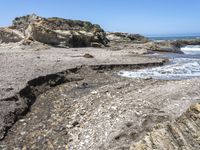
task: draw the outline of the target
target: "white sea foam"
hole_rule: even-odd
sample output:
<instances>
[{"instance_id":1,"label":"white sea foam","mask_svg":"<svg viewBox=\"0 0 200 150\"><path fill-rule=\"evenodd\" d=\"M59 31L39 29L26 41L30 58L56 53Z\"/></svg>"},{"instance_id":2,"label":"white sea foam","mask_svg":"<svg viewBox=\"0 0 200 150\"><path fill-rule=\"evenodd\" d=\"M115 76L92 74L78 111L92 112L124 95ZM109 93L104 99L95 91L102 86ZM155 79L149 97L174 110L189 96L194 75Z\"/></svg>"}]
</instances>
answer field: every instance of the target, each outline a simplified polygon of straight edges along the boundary
<instances>
[{"instance_id":1,"label":"white sea foam","mask_svg":"<svg viewBox=\"0 0 200 150\"><path fill-rule=\"evenodd\" d=\"M142 69L134 72L132 71L121 71L118 73L120 76L132 78L150 78L166 80L183 79L189 78L196 77L200 76L200 60L198 59L179 58L175 59L174 59L172 64L166 65L164 66L147 69Z\"/></svg>"},{"instance_id":2,"label":"white sea foam","mask_svg":"<svg viewBox=\"0 0 200 150\"><path fill-rule=\"evenodd\" d=\"M181 49L185 54L186 55L176 54L168 54L164 55L164 57L165 57L169 58L171 63L163 66L151 68L143 69L135 71L121 71L117 74L124 77L135 78L150 78L167 80L180 79L185 79L195 77L200 77L200 45L195 45L197 46L191 45L188 46L186 46ZM163 56L162 54L161 54L153 54L156 55L160 55L162 58Z\"/></svg>"},{"instance_id":3,"label":"white sea foam","mask_svg":"<svg viewBox=\"0 0 200 150\"><path fill-rule=\"evenodd\" d=\"M195 54L200 54L200 45L187 45L189 46L182 47L181 50L182 51L186 54L197 55Z\"/></svg>"}]
</instances>

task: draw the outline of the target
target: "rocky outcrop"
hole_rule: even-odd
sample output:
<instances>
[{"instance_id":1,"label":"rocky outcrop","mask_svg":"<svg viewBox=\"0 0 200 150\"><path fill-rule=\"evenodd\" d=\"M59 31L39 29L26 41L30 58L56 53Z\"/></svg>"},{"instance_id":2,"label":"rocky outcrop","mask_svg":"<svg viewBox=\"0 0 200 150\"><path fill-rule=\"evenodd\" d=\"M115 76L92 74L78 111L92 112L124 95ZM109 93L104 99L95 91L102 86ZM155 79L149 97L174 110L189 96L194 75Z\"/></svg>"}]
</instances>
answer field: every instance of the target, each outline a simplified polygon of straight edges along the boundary
<instances>
[{"instance_id":1,"label":"rocky outcrop","mask_svg":"<svg viewBox=\"0 0 200 150\"><path fill-rule=\"evenodd\" d=\"M187 45L200 45L200 39L191 39L189 40L183 40L171 41L171 45L175 46L175 47L179 48L183 47Z\"/></svg>"},{"instance_id":2,"label":"rocky outcrop","mask_svg":"<svg viewBox=\"0 0 200 150\"><path fill-rule=\"evenodd\" d=\"M54 31L47 28L45 28L41 25L36 23L33 23L28 26L29 27L25 30L25 34L26 40L35 40L42 43L48 44L53 46L57 46L64 47L69 46L73 47L72 44L70 46L70 40L71 36L70 32L67 34L62 33L58 35L57 32Z\"/></svg>"},{"instance_id":3,"label":"rocky outcrop","mask_svg":"<svg viewBox=\"0 0 200 150\"><path fill-rule=\"evenodd\" d=\"M143 54L147 53L147 49L146 44L150 43L149 42L149 39L141 35L137 34L132 34L117 32L107 32L106 35L107 39L110 41L109 44L109 49L114 50L112 51L121 50L126 50L133 51L130 53L135 54Z\"/></svg>"},{"instance_id":4,"label":"rocky outcrop","mask_svg":"<svg viewBox=\"0 0 200 150\"><path fill-rule=\"evenodd\" d=\"M189 40L182 40L168 41L156 42L152 42L148 43L148 50L154 51L165 52L170 52L183 54L183 52L181 50L182 47L189 45L200 45L200 39L191 39Z\"/></svg>"},{"instance_id":5,"label":"rocky outcrop","mask_svg":"<svg viewBox=\"0 0 200 150\"><path fill-rule=\"evenodd\" d=\"M0 43L13 43L21 41L24 37L23 34L16 30L14 30L7 28L0 28Z\"/></svg>"},{"instance_id":6,"label":"rocky outcrop","mask_svg":"<svg viewBox=\"0 0 200 150\"><path fill-rule=\"evenodd\" d=\"M107 46L108 40L104 31L99 25L96 25L89 22L84 21L68 20L60 18L45 18L37 16L34 13L33 15L29 15L21 17L15 18L15 19L11 28L10 26L10 32L18 31L20 34L24 36L24 38L19 39L14 41L14 42L18 42L22 40L22 39L27 40L36 41L50 45L54 46L65 47L91 47L89 46L98 47ZM14 40L12 36L8 36L8 40L1 40L1 42L10 41ZM3 35L6 32L2 32ZM4 38L0 38L1 39L6 39Z\"/></svg>"},{"instance_id":7,"label":"rocky outcrop","mask_svg":"<svg viewBox=\"0 0 200 150\"><path fill-rule=\"evenodd\" d=\"M96 31L103 32L103 29L98 25L96 25L86 21L72 20L60 18L55 17L51 18L46 18L40 17L34 14L25 16L21 17L18 17L13 20L13 27L21 31L23 31L31 24L39 21L42 26L51 30L68 30L79 31L81 30L89 32L94 32Z\"/></svg>"},{"instance_id":8,"label":"rocky outcrop","mask_svg":"<svg viewBox=\"0 0 200 150\"><path fill-rule=\"evenodd\" d=\"M148 50L153 51L163 52L167 52L176 53L183 54L183 53L180 48L181 47L177 47L170 42L168 41L164 41L166 42L151 42L146 44Z\"/></svg>"},{"instance_id":9,"label":"rocky outcrop","mask_svg":"<svg viewBox=\"0 0 200 150\"><path fill-rule=\"evenodd\" d=\"M106 46L106 42L102 40L100 40L101 35L100 34L94 35L97 33L83 31L84 30L79 31L69 30L52 30L48 28L46 28L40 24L38 23L34 23L29 25L25 32L25 35L27 39L35 40L42 43L48 44L53 46L66 47L88 47L92 46L95 47L99 47Z\"/></svg>"},{"instance_id":10,"label":"rocky outcrop","mask_svg":"<svg viewBox=\"0 0 200 150\"><path fill-rule=\"evenodd\" d=\"M193 105L187 110L188 111L174 121L161 124L157 125L154 129L139 141L138 142L133 144L130 149L133 150L154 150L152 149L161 150L179 150L177 149L184 150L199 150L200 148L200 103Z\"/></svg>"},{"instance_id":11,"label":"rocky outcrop","mask_svg":"<svg viewBox=\"0 0 200 150\"><path fill-rule=\"evenodd\" d=\"M145 43L149 41L148 38L145 37L139 34L130 34L126 33L114 32L108 32L107 31L106 36L110 41L122 42L126 42L141 43Z\"/></svg>"}]
</instances>

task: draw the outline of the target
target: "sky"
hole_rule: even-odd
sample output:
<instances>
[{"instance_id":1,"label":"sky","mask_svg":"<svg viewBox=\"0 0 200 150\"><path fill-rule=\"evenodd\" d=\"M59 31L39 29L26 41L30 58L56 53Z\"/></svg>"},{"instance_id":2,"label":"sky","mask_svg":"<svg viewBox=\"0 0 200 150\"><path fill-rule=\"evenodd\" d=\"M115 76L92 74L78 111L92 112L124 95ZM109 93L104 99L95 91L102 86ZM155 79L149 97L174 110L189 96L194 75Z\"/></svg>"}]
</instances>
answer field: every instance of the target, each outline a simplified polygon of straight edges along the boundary
<instances>
[{"instance_id":1,"label":"sky","mask_svg":"<svg viewBox=\"0 0 200 150\"><path fill-rule=\"evenodd\" d=\"M34 13L40 16L47 17L60 17L68 19L84 20L89 21L93 23L101 25L102 28L107 31L122 32L137 33L142 34L148 36L158 36L193 35L200 35L200 0L1 0L0 11L0 26L8 26L12 24L12 20L16 17Z\"/></svg>"}]
</instances>

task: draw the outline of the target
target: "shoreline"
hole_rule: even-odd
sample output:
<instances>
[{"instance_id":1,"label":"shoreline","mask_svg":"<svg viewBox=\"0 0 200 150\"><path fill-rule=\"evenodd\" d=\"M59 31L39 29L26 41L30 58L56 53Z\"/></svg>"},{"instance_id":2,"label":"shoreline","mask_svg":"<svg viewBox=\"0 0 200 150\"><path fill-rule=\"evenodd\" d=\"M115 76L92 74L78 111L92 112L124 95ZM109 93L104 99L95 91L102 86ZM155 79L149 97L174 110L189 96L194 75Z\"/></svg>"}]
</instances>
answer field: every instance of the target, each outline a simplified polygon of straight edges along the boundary
<instances>
[{"instance_id":1,"label":"shoreline","mask_svg":"<svg viewBox=\"0 0 200 150\"><path fill-rule=\"evenodd\" d=\"M14 59L14 57L9 57L11 61L7 58L7 62L12 66L19 66L15 63L21 63L30 69L25 68L20 71L31 72L30 68L34 71L41 66L47 64L45 68L37 78L29 81L26 87L14 97L2 100L2 109L1 118L6 117L7 124L1 124L2 133L1 137L7 135L0 143L1 148L8 148L17 147L23 145L28 148L34 148L38 147L49 149L48 144L41 145L36 138L44 135L55 140L50 143L56 147L63 147L70 146L67 148L79 149L83 142L85 149L90 149L87 144L85 137L90 137L92 141L103 137L107 139L102 147L106 149L122 146L124 148L130 147L132 142L140 141L146 133L152 130L155 125L176 119L179 116L186 111L189 106L197 102L200 95L196 92L200 86L198 79L185 80L179 81L163 81L151 79L131 79L115 76L115 72L123 68L136 69L165 64L166 60L161 58L144 56L136 53L141 49L128 49L115 51L107 49L83 48L62 49L54 48L36 51L29 48L21 49L12 47L9 51L8 49L0 50L3 53L2 58L6 55L12 56L19 55L24 57L23 62L18 62L19 59ZM101 128L95 128L96 125L90 124L91 120L101 123L105 119L113 113L116 117L108 119L108 128L104 128L102 123ZM49 123L56 124L56 129L52 126L46 126L37 133L31 130L41 123L49 125ZM70 71L59 67L59 69L67 71L55 73L56 66L62 66L65 68L72 65ZM62 128L63 132L68 132L64 135L57 132L47 135L51 130L57 130L57 127ZM55 115L57 119L69 118L61 122L54 120L51 116L47 121L44 117ZM94 150L101 145L98 140L91 143ZM99 135L96 137L88 130L98 131ZM69 111L70 114L59 114L62 109ZM74 136L84 133L83 137L77 140ZM84 106L84 114L82 120L79 116ZM117 112L109 110L116 104ZM85 63L82 67L73 67L73 65ZM84 58L86 53L94 57L92 58ZM137 122L142 122L142 124L132 125L134 120ZM28 142L28 137L32 137L32 144ZM15 77L11 69L9 73ZM96 116L86 114L94 114L99 111ZM28 64L27 61L30 57L32 59ZM38 65L34 66L34 59ZM103 135L109 132L110 136ZM57 144L61 141L66 144ZM52 63L57 65L47 66ZM65 101L70 105L64 105ZM126 118L120 118L121 114ZM18 71L21 67L17 68L15 67ZM45 73L49 70L51 73ZM28 79L22 81L25 83ZM102 105L107 108L101 108ZM121 126L127 126L122 129ZM53 55L54 61L51 60ZM101 99L105 101L98 101ZM111 126L113 123L115 127ZM116 120L119 119L120 123Z\"/></svg>"},{"instance_id":2,"label":"shoreline","mask_svg":"<svg viewBox=\"0 0 200 150\"><path fill-rule=\"evenodd\" d=\"M7 91L8 96L0 99L1 107L0 111L2 111L1 116L1 120L3 121L5 116L9 122L8 124L1 124L1 139L3 139L7 132L19 118L23 117L28 113L30 109L32 104L34 103L38 96L45 92L45 91L49 90L53 87L63 84L74 79L70 79L65 79L68 72L76 73L82 66L78 67L73 67L60 72L54 73L55 71L54 69L52 73L43 76L40 75L47 74L42 72L39 73L38 77L30 80L23 76L23 83L21 82L15 90L12 85L9 89L12 87L12 89ZM85 58L82 62L89 61L90 65L86 63L85 66L88 66L95 71L101 70L103 71L110 70L114 70L122 68L136 69L138 68L149 67L161 65L166 61L164 59L150 58L141 56L133 56L129 57L128 53L124 55L123 53L116 52L120 56L118 57L127 58L126 60L120 63L116 63L116 61L111 59L105 61L105 58L98 58L100 59L104 59L99 62L96 59L92 60ZM109 57L113 55L116 57L115 52L112 51L100 49L98 54L93 54L93 51L99 51L96 49L90 48L84 48L83 51L80 49L81 52L77 51L78 50L71 49L71 55L82 57L84 53L87 53L87 49L89 49L90 54L94 55L96 57L102 54L103 57L105 57L105 53L108 53ZM21 56L23 53L24 63L20 62L27 66L28 64L26 63L25 54L29 57L34 58L33 56L35 52L30 50L15 50L11 49L7 52L3 50L2 52L0 49L0 54L4 54L0 56L0 57L4 57L5 53L11 54L15 51L16 55L20 54ZM19 73L23 74L27 71L31 72L30 68L25 70L20 67L15 66L14 70L20 70ZM37 61L39 56L44 57L39 54L48 53L49 50L42 51L36 51L37 55L36 59ZM75 65L73 60L74 56L71 60L67 60L66 65L71 66ZM63 49L57 49L53 48L53 52L51 49L50 51L54 54L56 50L65 53ZM12 63L7 65L3 64L7 67L10 65L16 65L17 60L11 61ZM130 63L130 60L134 59L137 57L137 61ZM32 70L36 70L40 68L40 66L35 66ZM13 82L16 84L18 78L13 78ZM10 67L9 73L15 76ZM70 49L66 49L66 54L69 54ZM7 62L11 62L7 59L4 63ZM53 68L49 67L50 71L51 72ZM40 64L44 67L44 62ZM10 59L15 60L11 56ZM36 77L33 73L32 77ZM48 73L49 72L47 67L46 69ZM10 107L6 106L9 103ZM60 57L64 55L59 55L59 59ZM2 77L1 82L4 81ZM12 94L14 90L16 93ZM10 84L7 80L6 83ZM8 108L6 110L4 106ZM50 57L45 57L48 59ZM5 74L8 76L10 74ZM21 87L24 85L23 89ZM19 88L19 92L17 91ZM123 56L120 55L123 54ZM75 59L76 61L76 56Z\"/></svg>"},{"instance_id":3,"label":"shoreline","mask_svg":"<svg viewBox=\"0 0 200 150\"><path fill-rule=\"evenodd\" d=\"M41 144L42 140L49 140L53 146L63 148L68 145L70 149L77 149L81 148L90 149L97 149L100 145L106 149L113 149L117 147L129 147L132 142L140 140L147 133L157 124L173 120L185 112L190 105L198 102L198 91L200 83L197 79L178 81L167 81L134 79L122 78L113 74L116 70L98 70L87 67L83 67L55 75L50 75L46 77L41 77L30 82L28 88L34 93L28 92L31 96L42 93L32 105L27 114L19 119L8 132L4 140L0 142L2 148L9 148L22 146L28 148L42 148L49 149L48 144ZM21 91L22 98L15 102L28 101L30 96L24 95ZM78 139L74 138L80 134L83 135ZM90 138L91 144L86 143ZM64 81L68 82L56 86ZM26 95L29 90L24 90ZM38 137L44 137L39 141ZM94 130L97 135L93 134Z\"/></svg>"}]
</instances>

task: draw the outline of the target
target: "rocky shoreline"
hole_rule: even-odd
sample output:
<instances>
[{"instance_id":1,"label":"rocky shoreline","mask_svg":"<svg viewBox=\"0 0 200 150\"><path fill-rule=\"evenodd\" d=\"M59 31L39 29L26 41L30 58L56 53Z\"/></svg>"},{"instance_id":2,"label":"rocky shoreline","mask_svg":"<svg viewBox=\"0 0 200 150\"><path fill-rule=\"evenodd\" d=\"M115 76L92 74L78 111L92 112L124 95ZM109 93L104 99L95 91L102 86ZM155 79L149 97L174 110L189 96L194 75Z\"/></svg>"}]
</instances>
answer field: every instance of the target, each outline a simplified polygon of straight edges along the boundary
<instances>
[{"instance_id":1,"label":"rocky shoreline","mask_svg":"<svg viewBox=\"0 0 200 150\"><path fill-rule=\"evenodd\" d=\"M62 84L66 84L68 82L72 82L82 80L84 79L80 76L79 70L80 70L85 67L84 66L80 66L75 68L69 69L65 71L38 77L27 82L25 87L22 89L12 97L7 98L3 99L0 99L1 104L1 108L4 110L1 113L1 121L3 122L0 126L1 131L0 140L4 139L5 136L7 132L14 123L25 115L27 114L30 109L32 104L34 103L38 96L55 87ZM153 63L141 64L104 64L87 66L93 70L100 71L110 70L122 68L137 69L135 68L151 67L156 66L163 65L164 61L162 62ZM6 103L9 102L10 106L4 107L8 104Z\"/></svg>"},{"instance_id":2,"label":"rocky shoreline","mask_svg":"<svg viewBox=\"0 0 200 150\"><path fill-rule=\"evenodd\" d=\"M6 137L0 143L1 149L11 149L14 147L20 149L63 149L67 148L72 149L129 149L132 142L140 140L146 134L155 126L159 123L165 123L167 121L173 120L186 111L189 105L198 102L198 92L200 84L198 80L174 81L138 80L132 80L125 78L121 78L114 75L115 70L103 70L96 65L93 69L86 67L81 67L53 75L49 75L44 77L40 77L29 82L26 88L20 92L19 100L15 99L13 103L18 103L17 113L13 113L12 117L7 116L9 124L13 126L8 132ZM12 120L15 114L19 119L14 126ZM8 99L5 102L11 103L13 99ZM27 112L29 113L25 116L22 116ZM20 115L19 112L25 113ZM27 96L27 88L29 92ZM36 101L36 94L38 96ZM21 105L23 104L30 104L28 105Z\"/></svg>"},{"instance_id":3,"label":"rocky shoreline","mask_svg":"<svg viewBox=\"0 0 200 150\"><path fill-rule=\"evenodd\" d=\"M23 16L14 19L12 27L0 28L0 61L1 65L0 80L0 148L5 150L14 149L72 149L134 149L174 149L178 148L187 149L198 149L198 135L192 134L198 132L199 108L198 104L194 105L186 112L190 105L199 102L199 88L200 82L198 78L189 80L175 81L163 81L151 79L130 79L117 76L117 72L123 69L128 69L133 70L141 68L162 65L168 60L155 57L150 57L143 55L157 51L162 52L181 53L180 48L186 45L197 45L200 43L199 39L193 40L154 42L143 36L136 34L106 32L98 25L93 24L89 22L68 20L60 18L45 18L34 15ZM169 148L169 141L174 144ZM163 134L166 134L166 138L161 138Z\"/></svg>"}]
</instances>

